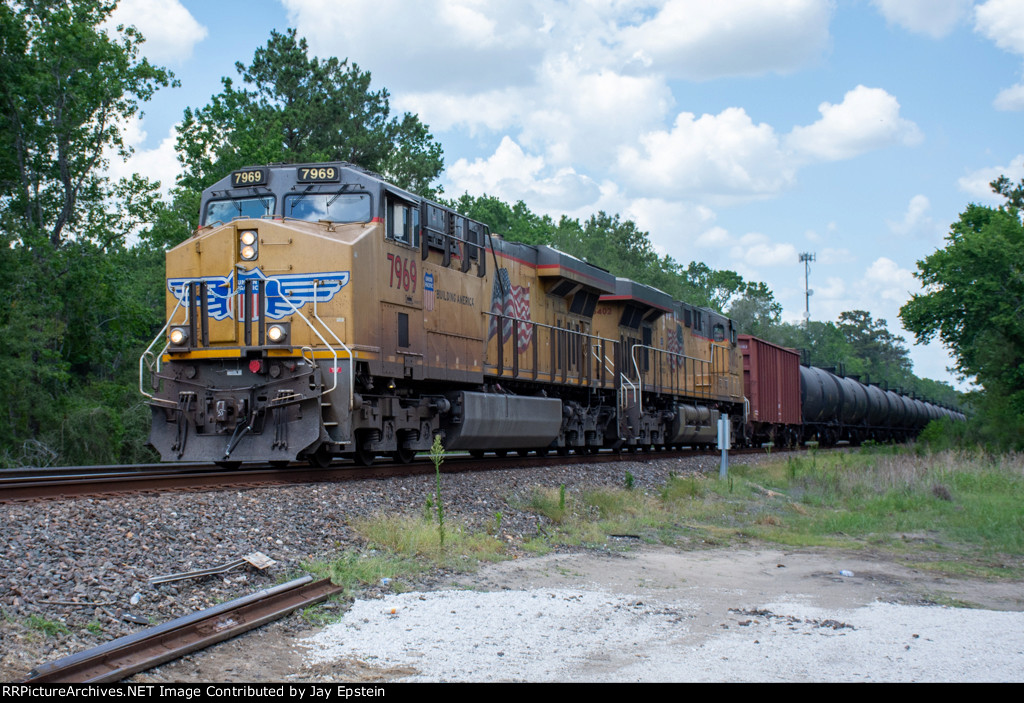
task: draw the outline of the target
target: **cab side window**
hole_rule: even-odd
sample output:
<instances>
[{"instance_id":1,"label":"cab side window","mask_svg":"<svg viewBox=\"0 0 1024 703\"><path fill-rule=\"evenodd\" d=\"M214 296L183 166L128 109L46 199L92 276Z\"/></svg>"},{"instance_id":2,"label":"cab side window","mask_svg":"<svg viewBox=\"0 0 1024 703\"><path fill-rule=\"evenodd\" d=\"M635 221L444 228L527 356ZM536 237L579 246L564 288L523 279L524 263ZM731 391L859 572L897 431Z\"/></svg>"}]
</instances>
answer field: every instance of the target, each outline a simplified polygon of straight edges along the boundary
<instances>
[{"instance_id":1,"label":"cab side window","mask_svg":"<svg viewBox=\"0 0 1024 703\"><path fill-rule=\"evenodd\" d=\"M401 202L392 200L388 202L387 216L387 238L411 247L419 247L419 209Z\"/></svg>"}]
</instances>

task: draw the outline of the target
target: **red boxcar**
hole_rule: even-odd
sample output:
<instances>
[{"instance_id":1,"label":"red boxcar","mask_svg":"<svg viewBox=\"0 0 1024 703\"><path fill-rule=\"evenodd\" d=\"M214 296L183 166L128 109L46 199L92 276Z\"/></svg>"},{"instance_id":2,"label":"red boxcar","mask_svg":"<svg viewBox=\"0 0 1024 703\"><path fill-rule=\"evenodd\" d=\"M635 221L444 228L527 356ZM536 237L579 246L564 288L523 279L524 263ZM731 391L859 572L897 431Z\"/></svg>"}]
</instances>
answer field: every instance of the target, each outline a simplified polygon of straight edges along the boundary
<instances>
[{"instance_id":1,"label":"red boxcar","mask_svg":"<svg viewBox=\"0 0 1024 703\"><path fill-rule=\"evenodd\" d=\"M783 445L792 445L800 440L802 419L801 410L800 353L748 335L739 335L737 340L743 356L744 380L744 394L749 403L746 431L747 439L755 443L771 441Z\"/></svg>"}]
</instances>

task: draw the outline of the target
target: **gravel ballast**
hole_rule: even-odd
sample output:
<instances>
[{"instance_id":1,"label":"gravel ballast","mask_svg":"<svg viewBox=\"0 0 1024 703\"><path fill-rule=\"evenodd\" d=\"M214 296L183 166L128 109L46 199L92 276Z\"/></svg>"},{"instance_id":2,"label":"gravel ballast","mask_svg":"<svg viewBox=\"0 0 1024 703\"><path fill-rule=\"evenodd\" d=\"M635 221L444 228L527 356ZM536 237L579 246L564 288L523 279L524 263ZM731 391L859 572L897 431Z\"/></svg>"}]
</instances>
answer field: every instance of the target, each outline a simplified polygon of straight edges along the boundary
<instances>
[{"instance_id":1,"label":"gravel ballast","mask_svg":"<svg viewBox=\"0 0 1024 703\"><path fill-rule=\"evenodd\" d=\"M822 554L650 551L624 556L610 549L515 559L464 576L435 574L415 592L399 595L369 588L340 622L311 639L295 637L306 626L272 626L141 676L151 681L398 680L630 681L652 680L1021 680L1024 667L1021 613L906 606L939 579L916 585L909 570ZM420 515L435 481L433 475L405 478L184 493L163 493L0 505L3 567L0 571L0 681L22 679L35 666L297 576L305 562L362 547L347 526L350 519L377 513ZM621 486L628 470L638 490L661 487L670 472L718 471L715 457L687 457L444 476L447 518L481 530L501 511L501 535L512 549L537 533L542 518L519 507L533 487ZM218 566L258 550L278 562L265 572L247 568L218 575L152 586L149 577ZM1008 610L1024 610L1018 584L1003 585L991 602ZM976 585L943 583L941 587L961 597ZM841 673L833 662L848 655L856 674ZM848 622L853 629L818 627L810 621ZM797 668L784 668L788 650ZM836 576L851 568L855 578Z\"/></svg>"}]
</instances>

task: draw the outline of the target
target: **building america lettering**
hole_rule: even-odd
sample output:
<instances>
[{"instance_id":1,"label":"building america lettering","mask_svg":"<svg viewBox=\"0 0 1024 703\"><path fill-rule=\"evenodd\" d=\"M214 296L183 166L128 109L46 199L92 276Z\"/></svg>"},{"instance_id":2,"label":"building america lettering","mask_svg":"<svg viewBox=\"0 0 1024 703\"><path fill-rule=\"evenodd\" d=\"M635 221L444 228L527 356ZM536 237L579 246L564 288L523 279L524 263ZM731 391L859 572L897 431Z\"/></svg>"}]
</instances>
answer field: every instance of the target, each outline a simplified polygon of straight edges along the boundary
<instances>
[{"instance_id":1,"label":"building america lettering","mask_svg":"<svg viewBox=\"0 0 1024 703\"><path fill-rule=\"evenodd\" d=\"M452 302L462 305L473 306L474 304L474 297L461 294L449 291L439 290L436 293L436 300Z\"/></svg>"}]
</instances>

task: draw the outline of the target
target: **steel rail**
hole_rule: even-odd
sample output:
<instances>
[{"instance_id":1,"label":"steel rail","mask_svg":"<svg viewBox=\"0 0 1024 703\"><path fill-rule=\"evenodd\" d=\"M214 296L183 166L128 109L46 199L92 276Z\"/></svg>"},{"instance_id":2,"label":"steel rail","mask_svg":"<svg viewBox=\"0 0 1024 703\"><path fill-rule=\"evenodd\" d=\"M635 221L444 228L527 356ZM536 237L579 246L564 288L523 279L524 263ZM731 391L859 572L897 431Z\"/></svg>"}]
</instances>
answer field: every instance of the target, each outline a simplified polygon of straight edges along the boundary
<instances>
[{"instance_id":1,"label":"steel rail","mask_svg":"<svg viewBox=\"0 0 1024 703\"><path fill-rule=\"evenodd\" d=\"M350 462L338 462L325 469L313 469L303 466L291 468L274 468L258 467L228 470L208 465L204 468L167 466L164 472L143 472L128 470L120 474L106 472L92 475L85 473L75 476L0 478L0 503L41 499L55 499L144 492L201 489L222 489L279 485L295 485L430 474L434 473L434 466L424 458L411 464L381 463L366 467L358 466ZM638 447L633 450L620 452L602 451L595 453L549 456L494 456L478 459L463 455L447 456L441 469L442 473L530 468L558 465L636 461L640 462L699 456L717 456L719 452L713 449L659 450L653 451ZM733 448L729 453L734 456L763 453L763 448Z\"/></svg>"},{"instance_id":2,"label":"steel rail","mask_svg":"<svg viewBox=\"0 0 1024 703\"><path fill-rule=\"evenodd\" d=\"M343 590L326 579L314 583L310 575L270 589L266 589L113 641L92 649L44 664L33 670L23 683L107 683L119 681L135 673L146 670L245 632L282 617L299 608L323 601Z\"/></svg>"}]
</instances>

